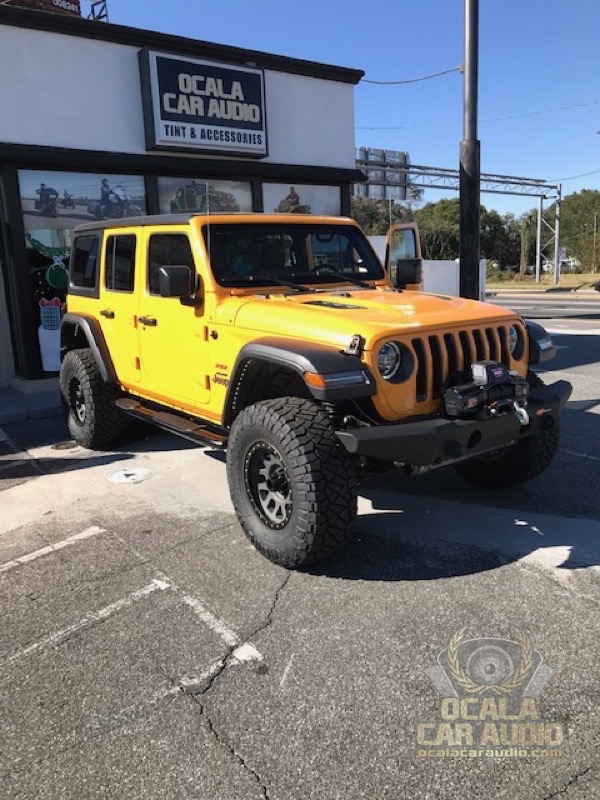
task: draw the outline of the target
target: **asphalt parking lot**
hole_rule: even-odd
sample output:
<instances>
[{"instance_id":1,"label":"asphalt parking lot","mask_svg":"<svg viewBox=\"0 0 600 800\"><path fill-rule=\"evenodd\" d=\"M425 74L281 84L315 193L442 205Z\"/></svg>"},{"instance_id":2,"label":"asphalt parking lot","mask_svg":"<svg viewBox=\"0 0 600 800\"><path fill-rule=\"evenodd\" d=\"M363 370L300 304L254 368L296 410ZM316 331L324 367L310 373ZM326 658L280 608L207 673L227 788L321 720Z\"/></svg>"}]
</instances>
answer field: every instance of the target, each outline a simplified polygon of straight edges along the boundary
<instances>
[{"instance_id":1,"label":"asphalt parking lot","mask_svg":"<svg viewBox=\"0 0 600 800\"><path fill-rule=\"evenodd\" d=\"M99 454L63 445L68 437L60 419L6 426L0 447L0 593L4 619L0 631L0 713L3 721L0 763L4 798L35 798L269 798L522 798L526 800L575 799L600 796L600 635L600 412L599 319L587 314L546 317L537 305L533 310L555 334L559 356L540 372L545 380L568 378L575 388L564 415L561 451L550 469L536 481L510 493L475 489L449 469L412 479L398 473L362 485L355 537L333 561L292 573L266 562L246 541L230 508L222 453L202 450L165 435L133 439L117 452ZM465 722L480 706L481 691L471 692L467 716L440 689L439 668L465 677L460 653L471 641L471 666L485 651L484 665L531 664L530 674L511 694L493 695L482 720ZM529 704L519 721L499 704L503 697L513 713L527 697ZM491 724L481 748L459 721L481 737L481 724ZM545 738L535 753L521 737ZM111 483L106 478L121 469L121 478L142 482Z\"/></svg>"}]
</instances>

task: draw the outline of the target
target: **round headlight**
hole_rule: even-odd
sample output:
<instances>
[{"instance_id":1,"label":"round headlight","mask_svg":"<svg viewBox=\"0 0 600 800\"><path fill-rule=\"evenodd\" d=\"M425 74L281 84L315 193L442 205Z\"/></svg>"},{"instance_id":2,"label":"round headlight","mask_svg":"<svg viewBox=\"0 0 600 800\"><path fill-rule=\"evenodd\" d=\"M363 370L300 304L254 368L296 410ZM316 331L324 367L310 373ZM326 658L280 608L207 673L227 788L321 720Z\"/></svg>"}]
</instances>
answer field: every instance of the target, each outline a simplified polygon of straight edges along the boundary
<instances>
[{"instance_id":1,"label":"round headlight","mask_svg":"<svg viewBox=\"0 0 600 800\"><path fill-rule=\"evenodd\" d=\"M519 331L515 326L511 326L508 334L509 348L511 355L513 355L517 347L519 340Z\"/></svg>"},{"instance_id":2,"label":"round headlight","mask_svg":"<svg viewBox=\"0 0 600 800\"><path fill-rule=\"evenodd\" d=\"M378 355L378 368L381 375L384 379L388 380L394 376L398 371L402 362L402 355L399 346L394 342L386 342L380 349Z\"/></svg>"}]
</instances>

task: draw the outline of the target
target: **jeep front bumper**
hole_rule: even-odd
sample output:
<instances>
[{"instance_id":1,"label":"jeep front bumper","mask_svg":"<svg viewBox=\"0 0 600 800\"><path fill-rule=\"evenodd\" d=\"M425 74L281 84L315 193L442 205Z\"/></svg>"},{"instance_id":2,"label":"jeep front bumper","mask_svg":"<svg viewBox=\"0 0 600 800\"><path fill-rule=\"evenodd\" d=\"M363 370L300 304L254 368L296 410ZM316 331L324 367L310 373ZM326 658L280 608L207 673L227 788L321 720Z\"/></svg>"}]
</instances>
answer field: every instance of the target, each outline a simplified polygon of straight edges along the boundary
<instances>
[{"instance_id":1,"label":"jeep front bumper","mask_svg":"<svg viewBox=\"0 0 600 800\"><path fill-rule=\"evenodd\" d=\"M440 465L475 457L484 453L504 448L514 444L521 438L535 434L548 416L557 418L570 396L573 387L567 381L559 381L549 386L531 387L527 405L530 418L529 424L523 427L515 414L507 413L486 420L434 418L412 422L337 430L336 434L343 445L350 454L380 460L425 467Z\"/></svg>"}]
</instances>

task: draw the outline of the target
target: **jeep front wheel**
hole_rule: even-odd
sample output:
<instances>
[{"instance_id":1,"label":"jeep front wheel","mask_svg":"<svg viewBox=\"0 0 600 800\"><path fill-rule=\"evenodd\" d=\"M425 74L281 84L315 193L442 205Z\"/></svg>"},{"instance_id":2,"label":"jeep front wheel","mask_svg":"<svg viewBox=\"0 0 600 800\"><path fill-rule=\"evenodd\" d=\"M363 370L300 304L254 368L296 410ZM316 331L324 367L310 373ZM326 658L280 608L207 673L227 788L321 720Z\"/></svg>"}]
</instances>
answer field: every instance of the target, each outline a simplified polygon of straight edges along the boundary
<instances>
[{"instance_id":1,"label":"jeep front wheel","mask_svg":"<svg viewBox=\"0 0 600 800\"><path fill-rule=\"evenodd\" d=\"M61 397L70 433L79 445L92 449L101 449L117 442L123 432L124 416L114 404L117 394L116 388L103 382L93 355L89 349L77 349L67 352L61 365L60 380Z\"/></svg>"},{"instance_id":2,"label":"jeep front wheel","mask_svg":"<svg viewBox=\"0 0 600 800\"><path fill-rule=\"evenodd\" d=\"M227 473L231 497L240 524L253 545L272 562L290 568L296 568L325 557L336 551L346 541L356 514L355 480L352 464L334 432L325 413L311 401L289 396L260 402L243 410L232 425L227 451Z\"/></svg>"},{"instance_id":3,"label":"jeep front wheel","mask_svg":"<svg viewBox=\"0 0 600 800\"><path fill-rule=\"evenodd\" d=\"M535 478L547 469L558 450L560 438L560 427L558 418L547 416L541 419L537 432L521 440L511 447L457 464L455 468L460 475L474 484L487 488L509 489Z\"/></svg>"}]
</instances>

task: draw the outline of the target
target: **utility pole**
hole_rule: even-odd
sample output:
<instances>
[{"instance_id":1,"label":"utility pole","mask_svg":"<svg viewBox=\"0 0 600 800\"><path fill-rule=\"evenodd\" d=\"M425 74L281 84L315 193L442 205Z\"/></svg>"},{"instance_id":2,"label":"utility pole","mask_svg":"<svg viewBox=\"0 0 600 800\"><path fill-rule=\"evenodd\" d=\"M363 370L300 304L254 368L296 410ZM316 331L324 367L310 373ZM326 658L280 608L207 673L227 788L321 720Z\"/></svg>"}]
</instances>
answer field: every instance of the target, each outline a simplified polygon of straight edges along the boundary
<instances>
[{"instance_id":1,"label":"utility pole","mask_svg":"<svg viewBox=\"0 0 600 800\"><path fill-rule=\"evenodd\" d=\"M479 278L480 243L480 143L477 137L479 23L479 0L464 0L464 91L463 114L463 139L460 144L460 235L459 244L460 266L460 296L479 300L480 283Z\"/></svg>"},{"instance_id":2,"label":"utility pole","mask_svg":"<svg viewBox=\"0 0 600 800\"><path fill-rule=\"evenodd\" d=\"M597 212L594 215L594 220L593 243L593 247L592 268L592 272L595 273L596 271L596 249L597 227Z\"/></svg>"}]
</instances>

